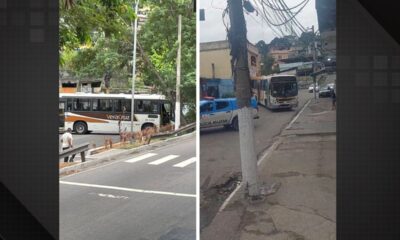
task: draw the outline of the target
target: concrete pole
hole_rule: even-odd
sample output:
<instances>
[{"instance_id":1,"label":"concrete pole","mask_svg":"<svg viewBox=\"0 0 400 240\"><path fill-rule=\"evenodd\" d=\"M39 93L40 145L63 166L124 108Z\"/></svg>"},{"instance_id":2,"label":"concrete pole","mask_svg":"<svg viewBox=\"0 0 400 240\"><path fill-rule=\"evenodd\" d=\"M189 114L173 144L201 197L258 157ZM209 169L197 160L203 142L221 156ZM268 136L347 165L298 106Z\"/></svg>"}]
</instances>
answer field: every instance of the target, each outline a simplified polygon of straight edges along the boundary
<instances>
[{"instance_id":1,"label":"concrete pole","mask_svg":"<svg viewBox=\"0 0 400 240\"><path fill-rule=\"evenodd\" d=\"M177 68L176 73L177 71L176 82L176 95L175 114L175 130L178 130L180 126L180 120L181 106L180 101L181 103L180 96L180 90L181 70L181 21L182 17L183 16L179 15L178 22L178 43L177 62Z\"/></svg>"},{"instance_id":2,"label":"concrete pole","mask_svg":"<svg viewBox=\"0 0 400 240\"><path fill-rule=\"evenodd\" d=\"M247 32L244 18L242 0L228 0L229 12L231 25L230 32L232 37L229 38L232 51L231 52L232 58L235 62L233 68L234 77L236 88L237 105L239 109L238 114L239 136L241 164L243 180L243 184L245 184L249 197L260 197L260 189L258 184L257 169L257 159L254 146L254 134L253 111L250 102L252 95L250 85L250 75L248 63L248 49L246 33Z\"/></svg>"},{"instance_id":3,"label":"concrete pole","mask_svg":"<svg viewBox=\"0 0 400 240\"><path fill-rule=\"evenodd\" d=\"M316 78L315 74L316 70L316 53L315 42L315 38L314 25L312 25L313 40L312 43L313 59L313 77L314 89L313 93L314 91L314 99L316 102L317 97L316 88Z\"/></svg>"},{"instance_id":4,"label":"concrete pole","mask_svg":"<svg viewBox=\"0 0 400 240\"><path fill-rule=\"evenodd\" d=\"M138 16L138 10L139 0L136 0L135 5L135 16L136 14L135 20L133 25L134 29L134 33L133 52L133 59L132 66L133 64L132 71L132 87L131 92L132 90L131 109L131 133L133 133L134 121L134 108L135 110L134 103L135 86L136 72L136 57L137 37L137 31L138 19L137 14ZM134 138L131 138L131 143L133 139Z\"/></svg>"}]
</instances>

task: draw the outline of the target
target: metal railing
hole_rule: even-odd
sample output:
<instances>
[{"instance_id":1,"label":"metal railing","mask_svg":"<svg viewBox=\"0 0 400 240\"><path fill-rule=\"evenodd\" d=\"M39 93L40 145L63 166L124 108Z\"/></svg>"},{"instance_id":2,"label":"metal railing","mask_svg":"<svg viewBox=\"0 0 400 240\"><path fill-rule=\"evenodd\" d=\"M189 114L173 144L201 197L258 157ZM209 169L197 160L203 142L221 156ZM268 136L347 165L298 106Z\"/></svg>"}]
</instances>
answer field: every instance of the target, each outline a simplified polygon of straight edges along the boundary
<instances>
[{"instance_id":1,"label":"metal railing","mask_svg":"<svg viewBox=\"0 0 400 240\"><path fill-rule=\"evenodd\" d=\"M85 143L68 149L59 151L59 159L63 158L68 157L71 155L80 153L81 158L82 162L85 162L85 151L88 151L89 149L89 143Z\"/></svg>"}]
</instances>

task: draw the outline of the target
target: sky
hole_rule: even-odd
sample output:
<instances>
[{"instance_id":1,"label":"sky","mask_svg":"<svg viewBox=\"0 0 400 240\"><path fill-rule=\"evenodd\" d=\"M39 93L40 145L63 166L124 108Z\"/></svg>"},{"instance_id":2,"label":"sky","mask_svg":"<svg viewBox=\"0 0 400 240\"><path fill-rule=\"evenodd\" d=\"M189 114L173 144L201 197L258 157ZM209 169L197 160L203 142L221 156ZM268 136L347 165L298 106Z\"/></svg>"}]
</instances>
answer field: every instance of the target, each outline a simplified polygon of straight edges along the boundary
<instances>
[{"instance_id":1,"label":"sky","mask_svg":"<svg viewBox=\"0 0 400 240\"><path fill-rule=\"evenodd\" d=\"M206 42L222 40L226 40L226 31L222 21L222 16L223 10L226 6L227 0L200 0L200 9L205 9L205 21L200 21L200 42ZM254 44L263 39L267 44L276 37L274 33L262 19L254 13L251 13L251 16L245 13L246 24L247 28L247 39ZM314 25L314 29L318 29L317 13L315 7L315 0L310 0L308 3L296 17L299 22L306 28ZM284 0L287 6L290 7L297 5L304 0ZM259 1L261 0L252 0L249 2ZM226 18L229 23L229 20L227 16Z\"/></svg>"}]
</instances>

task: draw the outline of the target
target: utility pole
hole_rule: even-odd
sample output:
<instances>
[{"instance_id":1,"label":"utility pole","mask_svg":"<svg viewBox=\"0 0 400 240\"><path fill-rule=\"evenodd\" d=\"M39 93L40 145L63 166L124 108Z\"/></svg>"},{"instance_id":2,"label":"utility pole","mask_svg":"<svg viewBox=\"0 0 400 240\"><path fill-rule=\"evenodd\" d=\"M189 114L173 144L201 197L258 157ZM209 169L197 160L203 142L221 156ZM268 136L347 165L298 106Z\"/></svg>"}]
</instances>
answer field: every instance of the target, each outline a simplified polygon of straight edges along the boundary
<instances>
[{"instance_id":1,"label":"utility pole","mask_svg":"<svg viewBox=\"0 0 400 240\"><path fill-rule=\"evenodd\" d=\"M317 97L316 88L316 74L315 76L316 68L316 55L315 38L314 25L312 25L313 40L312 43L313 59L313 80L314 86L313 84L314 90L313 89L314 95L314 99L316 102Z\"/></svg>"},{"instance_id":2,"label":"utility pole","mask_svg":"<svg viewBox=\"0 0 400 240\"><path fill-rule=\"evenodd\" d=\"M179 15L178 20L178 42L177 61L177 68L176 73L177 71L176 82L176 95L175 114L175 130L178 130L180 126L180 114L181 110L180 99L180 90L181 70L181 21L182 17L183 16Z\"/></svg>"},{"instance_id":3,"label":"utility pole","mask_svg":"<svg viewBox=\"0 0 400 240\"><path fill-rule=\"evenodd\" d=\"M135 88L136 70L136 56L137 36L138 16L138 10L139 0L136 0L135 3L135 20L132 27L134 28L133 45L133 53L132 72L132 88L131 111L131 133L133 133L134 119L134 112L135 108L134 101ZM133 141L132 137L131 139L131 143Z\"/></svg>"},{"instance_id":4,"label":"utility pole","mask_svg":"<svg viewBox=\"0 0 400 240\"><path fill-rule=\"evenodd\" d=\"M228 38L230 43L232 60L231 61L234 80L236 87L236 93L238 108L239 139L240 143L241 169L242 168L243 183L247 188L249 197L254 198L260 197L260 186L258 185L257 172L257 159L254 147L254 135L253 110L250 103L251 98L250 77L248 62L248 44L246 35L247 33L243 10L242 0L228 0L228 7L231 26L228 33Z\"/></svg>"}]
</instances>

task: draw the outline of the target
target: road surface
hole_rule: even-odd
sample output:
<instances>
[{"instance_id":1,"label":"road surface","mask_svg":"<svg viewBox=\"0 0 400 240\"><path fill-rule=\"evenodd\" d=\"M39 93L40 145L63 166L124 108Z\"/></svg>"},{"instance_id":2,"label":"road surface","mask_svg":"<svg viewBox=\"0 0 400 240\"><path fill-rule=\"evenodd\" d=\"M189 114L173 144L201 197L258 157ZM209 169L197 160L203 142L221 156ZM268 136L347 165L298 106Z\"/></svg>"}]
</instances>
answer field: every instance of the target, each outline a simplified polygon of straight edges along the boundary
<instances>
[{"instance_id":1,"label":"road surface","mask_svg":"<svg viewBox=\"0 0 400 240\"><path fill-rule=\"evenodd\" d=\"M141 240L170 240L175 239L186 240L194 240L196 235L196 162L195 154L196 144L195 135L193 137L153 150L134 155L128 155L113 163L96 168L60 179L60 239L65 240L83 239L88 240L107 240L111 239L126 240L136 239Z\"/></svg>"},{"instance_id":2,"label":"road surface","mask_svg":"<svg viewBox=\"0 0 400 240\"><path fill-rule=\"evenodd\" d=\"M215 192L211 191L214 186L223 184L227 182L231 176L238 175L241 171L241 167L239 145L239 136L238 132L231 130L226 130L222 128L204 129L200 134L200 185L203 196L201 207L200 219L202 228L209 224L224 199L219 196L214 196ZM254 131L255 137L255 148L256 154L262 154L273 142L273 138L279 134L282 129L286 126L309 99L313 97L313 93L308 93L307 90L299 90L299 105L297 109L293 110L288 110L270 111L261 106L259 108L259 114L260 118L255 120L255 127Z\"/></svg>"}]
</instances>

